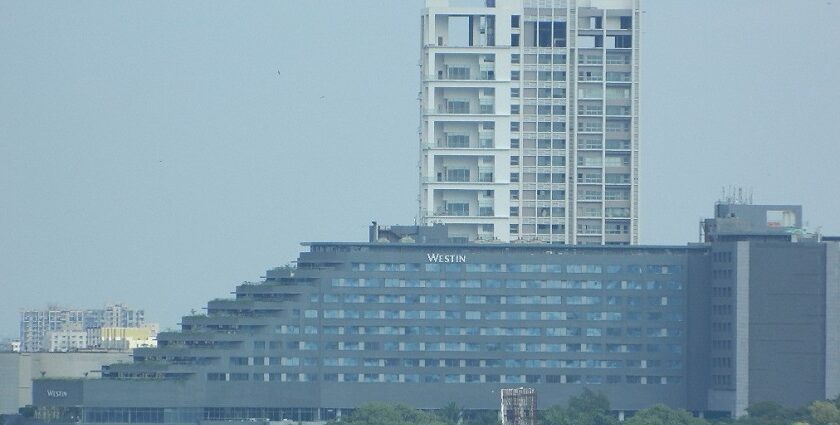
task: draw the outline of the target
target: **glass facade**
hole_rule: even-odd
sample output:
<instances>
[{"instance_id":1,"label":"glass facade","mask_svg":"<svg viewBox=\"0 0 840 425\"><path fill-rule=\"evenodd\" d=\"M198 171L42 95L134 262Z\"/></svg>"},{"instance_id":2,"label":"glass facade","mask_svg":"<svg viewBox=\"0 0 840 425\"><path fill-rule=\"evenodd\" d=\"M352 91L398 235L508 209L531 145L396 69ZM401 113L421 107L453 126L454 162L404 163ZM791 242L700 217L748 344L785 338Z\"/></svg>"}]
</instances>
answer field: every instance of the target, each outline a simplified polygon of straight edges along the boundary
<instances>
[{"instance_id":1,"label":"glass facade","mask_svg":"<svg viewBox=\"0 0 840 425\"><path fill-rule=\"evenodd\" d=\"M309 296L301 296L300 313L292 314L290 323L266 328L246 346L279 348L270 353L254 350L253 356L230 356L205 374L207 380L218 384L229 381L334 382L373 383L500 383L597 384L616 383L670 385L682 383L685 346L685 267L679 256L666 263L654 256L651 263L615 264L600 258L599 263L509 262L443 263L350 261L335 264L326 277L309 286ZM272 300L294 276L241 287L236 298L242 304ZM186 343L162 340L161 347L170 348ZM586 369L587 374L569 373L564 369ZM422 252L411 256L429 260ZM605 336L624 339L620 341L604 340ZM545 261L564 258L545 255Z\"/></svg>"}]
</instances>

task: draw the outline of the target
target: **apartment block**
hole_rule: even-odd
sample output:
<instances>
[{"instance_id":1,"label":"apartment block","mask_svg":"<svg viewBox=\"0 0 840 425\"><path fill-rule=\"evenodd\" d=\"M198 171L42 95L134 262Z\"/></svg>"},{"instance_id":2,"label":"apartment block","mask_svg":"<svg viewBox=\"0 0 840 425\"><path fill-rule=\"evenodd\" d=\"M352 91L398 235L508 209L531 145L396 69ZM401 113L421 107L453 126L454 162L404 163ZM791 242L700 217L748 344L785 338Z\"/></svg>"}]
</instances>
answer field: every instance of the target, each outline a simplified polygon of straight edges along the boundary
<instances>
[{"instance_id":1,"label":"apartment block","mask_svg":"<svg viewBox=\"0 0 840 425\"><path fill-rule=\"evenodd\" d=\"M420 222L447 224L453 237L465 241L538 242L560 244L622 245L639 243L638 215L640 14L638 0L565 0L467 1L427 0L422 16L421 101Z\"/></svg>"}]
</instances>

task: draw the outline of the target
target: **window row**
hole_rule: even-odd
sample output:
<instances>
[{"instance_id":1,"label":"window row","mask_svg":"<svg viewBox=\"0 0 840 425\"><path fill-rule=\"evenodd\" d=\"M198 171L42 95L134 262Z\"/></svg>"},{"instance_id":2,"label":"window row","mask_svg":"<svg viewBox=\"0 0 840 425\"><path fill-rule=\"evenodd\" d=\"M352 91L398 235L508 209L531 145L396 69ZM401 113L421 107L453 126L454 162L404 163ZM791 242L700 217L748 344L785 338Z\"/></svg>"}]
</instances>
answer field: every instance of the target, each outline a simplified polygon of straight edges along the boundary
<instances>
[{"instance_id":1,"label":"window row","mask_svg":"<svg viewBox=\"0 0 840 425\"><path fill-rule=\"evenodd\" d=\"M667 265L651 264L645 265L631 264L627 265L609 264L605 265L597 264L507 264L482 263L452 264L428 263L423 264L415 263L359 263L355 262L351 264L351 271L407 271L411 272L428 271L442 271L445 265L448 271L458 271L475 272L550 273L567 273L572 274L599 273L659 274L668 275L681 272L683 268L679 265ZM453 265L457 270L448 267Z\"/></svg>"},{"instance_id":2,"label":"window row","mask_svg":"<svg viewBox=\"0 0 840 425\"><path fill-rule=\"evenodd\" d=\"M164 423L164 408L86 408L84 412L84 422L91 423Z\"/></svg>"},{"instance_id":3,"label":"window row","mask_svg":"<svg viewBox=\"0 0 840 425\"><path fill-rule=\"evenodd\" d=\"M533 122L526 122L512 121L510 124L510 130L513 132L525 131L526 132L532 132L536 131L543 132L566 132L566 123L563 121L555 121L551 122L547 121ZM555 119L560 119L559 117L555 117ZM565 94L565 89L563 89L563 90Z\"/></svg>"},{"instance_id":4,"label":"window row","mask_svg":"<svg viewBox=\"0 0 840 425\"><path fill-rule=\"evenodd\" d=\"M361 310L339 309L326 309L320 312L322 319L376 319L399 320L523 320L542 321L561 320L618 321L622 320L629 321L669 321L680 322L684 320L683 312L667 311L637 312L588 312L566 311L468 311L452 310ZM306 310L306 318L319 318L319 310Z\"/></svg>"},{"instance_id":5,"label":"window row","mask_svg":"<svg viewBox=\"0 0 840 425\"><path fill-rule=\"evenodd\" d=\"M358 342L330 341L322 343L323 351L379 351L402 352L531 352L535 353L544 352L558 353L562 352L617 353L660 352L681 354L683 350L683 344L598 344L576 343L476 343L441 342L418 342L374 341ZM286 350L318 350L319 344L315 342L305 341L291 341L286 344Z\"/></svg>"},{"instance_id":6,"label":"window row","mask_svg":"<svg viewBox=\"0 0 840 425\"><path fill-rule=\"evenodd\" d=\"M683 336L684 332L682 328L672 328L654 327L650 328L632 327L623 328L619 327L609 327L605 328L595 327L475 327L405 326L326 326L318 327L310 325L303 326L291 325L282 325L279 330L279 334L295 335L306 334L313 335L318 334L319 330L325 335L366 335L453 336L529 336L598 337L602 336L617 337L623 336L636 337L678 337ZM277 349L282 348L282 341L270 341L268 345L270 349ZM266 348L266 341L254 341L254 348L258 350Z\"/></svg>"},{"instance_id":7,"label":"window row","mask_svg":"<svg viewBox=\"0 0 840 425\"><path fill-rule=\"evenodd\" d=\"M566 115L566 105L527 105L511 104L511 114L515 115L521 113L528 115ZM548 117L541 117L540 120L552 120ZM557 149L563 149L562 147Z\"/></svg>"},{"instance_id":8,"label":"window row","mask_svg":"<svg viewBox=\"0 0 840 425\"><path fill-rule=\"evenodd\" d=\"M523 147L526 149L541 149L566 150L566 139L553 139L543 138L539 139L527 138L521 140L516 138L510 140L511 148L516 149ZM519 89L511 89L513 93L513 90L518 90Z\"/></svg>"},{"instance_id":9,"label":"window row","mask_svg":"<svg viewBox=\"0 0 840 425\"><path fill-rule=\"evenodd\" d=\"M616 290L620 289L639 290L645 289L652 290L682 290L682 283L678 281L658 281L612 280L608 281L594 280L499 280L492 279L482 280L434 279L388 279L366 278L333 278L330 283L332 287L367 288L417 288L486 289L601 289Z\"/></svg>"},{"instance_id":10,"label":"window row","mask_svg":"<svg viewBox=\"0 0 840 425\"><path fill-rule=\"evenodd\" d=\"M631 57L629 53L606 53L606 61L602 55L603 54L581 53L578 56L578 64L587 65L600 65L605 62L609 65L623 65L630 64L631 60Z\"/></svg>"},{"instance_id":11,"label":"window row","mask_svg":"<svg viewBox=\"0 0 840 425\"><path fill-rule=\"evenodd\" d=\"M656 360L626 359L521 359L470 359L390 358L326 357L319 363L318 358L310 357L230 357L230 364L234 366L257 366L314 367L322 366L329 367L381 367L432 368L461 367L504 368L574 368L603 369L623 368L640 369L681 369L684 361L677 359Z\"/></svg>"},{"instance_id":12,"label":"window row","mask_svg":"<svg viewBox=\"0 0 840 425\"><path fill-rule=\"evenodd\" d=\"M731 332L732 330L732 322L712 322L712 331L715 332Z\"/></svg>"},{"instance_id":13,"label":"window row","mask_svg":"<svg viewBox=\"0 0 840 425\"><path fill-rule=\"evenodd\" d=\"M734 274L732 269L714 269L712 272L712 277L716 279L730 279L732 278Z\"/></svg>"},{"instance_id":14,"label":"window row","mask_svg":"<svg viewBox=\"0 0 840 425\"><path fill-rule=\"evenodd\" d=\"M508 375L486 374L410 374L348 373L326 373L322 375L323 382L384 383L496 383L519 384L529 383L568 384L621 384L619 383L656 385L665 384L679 384L683 382L682 376L600 375ZM241 373L207 373L207 381L221 381L294 382L313 382L318 380L318 374L298 373L259 373L255 374Z\"/></svg>"},{"instance_id":15,"label":"window row","mask_svg":"<svg viewBox=\"0 0 840 425\"><path fill-rule=\"evenodd\" d=\"M566 156L557 156L543 155L541 156L524 156L520 162L520 156L511 156L510 161L510 165L539 166L549 166L562 167L566 165ZM561 175L555 177L555 183L563 183L565 180L565 173L557 173ZM550 180L543 179L543 182L550 182ZM548 173L540 173L544 175Z\"/></svg>"},{"instance_id":16,"label":"window row","mask_svg":"<svg viewBox=\"0 0 840 425\"><path fill-rule=\"evenodd\" d=\"M555 305L559 304L580 305L595 305L605 303L609 305L624 305L626 300L627 305L682 305L682 297L655 296L644 298L636 296L614 296L548 295L527 295L523 296L511 295L506 296L500 295L422 295L412 294L406 295L384 294L354 294L324 294L321 299L328 304L334 303L353 304L441 304L480 304L503 305ZM318 294L313 294L312 301L318 302ZM311 314L317 318L317 313L304 313Z\"/></svg>"},{"instance_id":17,"label":"window row","mask_svg":"<svg viewBox=\"0 0 840 425\"><path fill-rule=\"evenodd\" d=\"M632 180L629 173L609 173L603 174L598 170L589 170L577 174L577 182L585 184L599 184L603 183L610 184L630 184Z\"/></svg>"},{"instance_id":18,"label":"window row","mask_svg":"<svg viewBox=\"0 0 840 425\"><path fill-rule=\"evenodd\" d=\"M712 296L723 297L732 297L733 291L732 292L732 287L712 287Z\"/></svg>"},{"instance_id":19,"label":"window row","mask_svg":"<svg viewBox=\"0 0 840 425\"><path fill-rule=\"evenodd\" d=\"M536 98L547 99L565 99L567 96L567 87L554 87L552 88L535 88L515 89L511 89L511 96L514 98L527 98L532 99ZM520 78L520 71L511 71L511 79L517 82ZM565 85L565 83L556 83L555 85ZM535 131L526 129L525 131ZM512 128L513 131L519 131Z\"/></svg>"},{"instance_id":20,"label":"window row","mask_svg":"<svg viewBox=\"0 0 840 425\"><path fill-rule=\"evenodd\" d=\"M517 54L511 54L511 64L518 64L522 63L527 64L560 64L565 65L567 60L567 54L527 54L523 55Z\"/></svg>"},{"instance_id":21,"label":"window row","mask_svg":"<svg viewBox=\"0 0 840 425\"><path fill-rule=\"evenodd\" d=\"M731 252L716 252L712 253L712 261L714 262L731 263L733 260L733 253Z\"/></svg>"}]
</instances>

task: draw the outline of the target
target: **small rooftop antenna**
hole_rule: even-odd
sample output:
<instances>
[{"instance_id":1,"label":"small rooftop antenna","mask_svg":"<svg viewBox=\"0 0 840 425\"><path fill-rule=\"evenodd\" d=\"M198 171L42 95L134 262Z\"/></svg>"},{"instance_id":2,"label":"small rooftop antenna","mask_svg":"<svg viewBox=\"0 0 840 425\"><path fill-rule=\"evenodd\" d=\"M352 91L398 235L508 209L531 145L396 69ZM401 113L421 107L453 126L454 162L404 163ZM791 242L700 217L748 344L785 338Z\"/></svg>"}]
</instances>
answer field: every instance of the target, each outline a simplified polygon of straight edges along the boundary
<instances>
[{"instance_id":1,"label":"small rooftop antenna","mask_svg":"<svg viewBox=\"0 0 840 425\"><path fill-rule=\"evenodd\" d=\"M722 188L722 195L719 203L732 204L749 205L753 205L753 192L752 188L746 189L740 186L731 185L731 186Z\"/></svg>"}]
</instances>

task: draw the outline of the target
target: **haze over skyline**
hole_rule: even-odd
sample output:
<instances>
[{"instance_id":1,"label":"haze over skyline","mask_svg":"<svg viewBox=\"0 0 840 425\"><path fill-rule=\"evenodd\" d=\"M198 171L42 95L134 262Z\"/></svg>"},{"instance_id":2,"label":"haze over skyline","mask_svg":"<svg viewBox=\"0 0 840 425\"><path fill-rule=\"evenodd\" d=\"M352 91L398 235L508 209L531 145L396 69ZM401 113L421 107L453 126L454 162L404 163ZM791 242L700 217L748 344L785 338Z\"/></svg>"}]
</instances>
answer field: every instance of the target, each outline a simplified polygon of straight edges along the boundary
<instances>
[{"instance_id":1,"label":"haze over skyline","mask_svg":"<svg viewBox=\"0 0 840 425\"><path fill-rule=\"evenodd\" d=\"M331 2L323 0L304 2L207 3L4 2L0 16L0 164L0 336L17 337L19 308L43 308L48 302L88 309L112 300L146 310L146 320L174 328L180 316L230 292L242 280L258 280L265 270L295 260L301 240L365 240L367 223L411 224L417 212L419 33L420 0ZM756 203L802 203L809 229L840 235L837 161L840 151L834 128L840 109L839 5L824 1L768 1L710 2L647 0L643 2L642 79L641 243L680 245L697 240L699 218L709 216L723 186L753 188Z\"/></svg>"}]
</instances>

